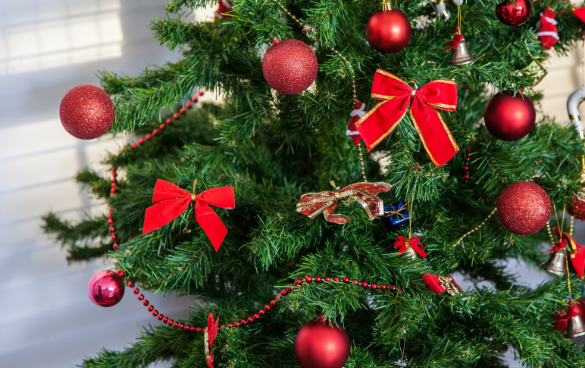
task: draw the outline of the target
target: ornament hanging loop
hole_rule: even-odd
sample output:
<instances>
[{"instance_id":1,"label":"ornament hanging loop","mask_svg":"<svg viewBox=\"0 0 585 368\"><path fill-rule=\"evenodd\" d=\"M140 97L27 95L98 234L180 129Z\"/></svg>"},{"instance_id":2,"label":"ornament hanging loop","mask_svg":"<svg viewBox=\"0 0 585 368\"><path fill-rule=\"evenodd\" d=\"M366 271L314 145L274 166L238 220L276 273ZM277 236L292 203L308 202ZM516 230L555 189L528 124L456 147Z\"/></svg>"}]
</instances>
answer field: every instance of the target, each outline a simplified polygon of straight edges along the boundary
<instances>
[{"instance_id":1,"label":"ornament hanging loop","mask_svg":"<svg viewBox=\"0 0 585 368\"><path fill-rule=\"evenodd\" d=\"M391 11L393 9L391 3L388 1L385 0L381 2L382 10L385 11Z\"/></svg>"}]
</instances>

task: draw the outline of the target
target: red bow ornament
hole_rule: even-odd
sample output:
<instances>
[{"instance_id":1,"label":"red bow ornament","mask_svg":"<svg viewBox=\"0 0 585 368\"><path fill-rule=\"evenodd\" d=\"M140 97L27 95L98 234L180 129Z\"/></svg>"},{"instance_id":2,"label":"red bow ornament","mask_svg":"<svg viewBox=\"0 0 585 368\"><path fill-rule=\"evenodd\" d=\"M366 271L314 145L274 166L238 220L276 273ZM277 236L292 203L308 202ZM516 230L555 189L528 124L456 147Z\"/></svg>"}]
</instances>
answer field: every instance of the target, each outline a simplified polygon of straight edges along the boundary
<instances>
[{"instance_id":1,"label":"red bow ornament","mask_svg":"<svg viewBox=\"0 0 585 368\"><path fill-rule=\"evenodd\" d=\"M212 313L210 313L208 317L208 323L207 327L204 332L204 337L205 351L206 359L208 364L208 368L214 368L214 354L212 350L213 342L217 335L218 328L219 318L214 322Z\"/></svg>"},{"instance_id":2,"label":"red bow ornament","mask_svg":"<svg viewBox=\"0 0 585 368\"><path fill-rule=\"evenodd\" d=\"M357 183L349 185L340 190L332 180L331 185L337 190L333 191L326 191L315 193L308 193L301 196L300 200L297 204L297 212L307 216L312 219L322 213L327 221L339 224L351 222L348 216L334 213L335 208L338 200L345 198L352 198L362 205L371 220L383 214L384 208L383 201L375 195L381 192L389 192L392 187L390 184L379 182L372 183L368 182Z\"/></svg>"},{"instance_id":3,"label":"red bow ornament","mask_svg":"<svg viewBox=\"0 0 585 368\"><path fill-rule=\"evenodd\" d=\"M197 222L207 235L216 251L219 249L227 233L227 229L219 217L209 206L219 207L229 209L235 208L235 196L233 187L224 187L212 188L196 195L180 188L164 180L158 179L155 186L152 201L155 204L146 210L143 231L144 234L157 229L169 223L183 213L192 202L194 202L195 217Z\"/></svg>"},{"instance_id":4,"label":"red bow ornament","mask_svg":"<svg viewBox=\"0 0 585 368\"><path fill-rule=\"evenodd\" d=\"M410 247L419 255L423 258L427 256L427 253L423 251L422 246L423 246L418 237L415 237L408 239L402 236L398 236L394 245L395 248L399 248L397 253L403 253Z\"/></svg>"},{"instance_id":5,"label":"red bow ornament","mask_svg":"<svg viewBox=\"0 0 585 368\"><path fill-rule=\"evenodd\" d=\"M585 246L578 245L571 235L565 232L561 232L558 228L554 227L553 230L557 236L561 239L561 243L568 243L571 247L570 259L574 269L580 278L584 278L585 268Z\"/></svg>"},{"instance_id":6,"label":"red bow ornament","mask_svg":"<svg viewBox=\"0 0 585 368\"><path fill-rule=\"evenodd\" d=\"M455 81L439 79L428 83L418 90L412 88L405 82L393 74L378 68L374 76L371 97L382 101L375 106L362 118L355 124L369 151L375 147L391 133L398 125L405 115L410 105L410 116L426 151L434 165L438 167L450 160L459 150L455 140L441 116L435 109L450 111L455 111L457 103L457 87Z\"/></svg>"},{"instance_id":7,"label":"red bow ornament","mask_svg":"<svg viewBox=\"0 0 585 368\"><path fill-rule=\"evenodd\" d=\"M365 109L365 104L357 100L356 100L353 111L350 113L351 118L348 124L348 128L346 131L346 136L351 136L355 146L358 146L361 139L359 132L357 130L355 123L358 121L366 114Z\"/></svg>"},{"instance_id":8,"label":"red bow ornament","mask_svg":"<svg viewBox=\"0 0 585 368\"><path fill-rule=\"evenodd\" d=\"M445 51L445 52L451 50L452 48L456 48L459 47L460 43L463 39L464 38L462 34L459 32L459 28L457 27L456 26L455 31L452 40L446 43L446 47L447 45L448 47Z\"/></svg>"},{"instance_id":9,"label":"red bow ornament","mask_svg":"<svg viewBox=\"0 0 585 368\"><path fill-rule=\"evenodd\" d=\"M541 42L542 46L548 51L559 39L558 30L556 26L557 22L554 18L554 12L548 7L544 12L540 14L540 19L537 25L538 31L536 34Z\"/></svg>"}]
</instances>

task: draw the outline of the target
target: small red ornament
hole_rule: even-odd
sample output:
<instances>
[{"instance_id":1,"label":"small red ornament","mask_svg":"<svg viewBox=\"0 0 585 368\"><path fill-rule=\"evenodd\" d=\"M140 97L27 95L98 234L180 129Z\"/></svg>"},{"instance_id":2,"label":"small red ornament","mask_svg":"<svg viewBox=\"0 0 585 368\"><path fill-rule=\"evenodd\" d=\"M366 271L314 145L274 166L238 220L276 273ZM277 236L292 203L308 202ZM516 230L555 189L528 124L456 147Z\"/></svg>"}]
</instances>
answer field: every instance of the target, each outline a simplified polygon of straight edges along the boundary
<instances>
[{"instance_id":1,"label":"small red ornament","mask_svg":"<svg viewBox=\"0 0 585 368\"><path fill-rule=\"evenodd\" d=\"M504 24L508 26L519 26L525 23L530 17L532 13L532 8L529 0L504 0L504 1L496 5L495 10L497 16L500 21Z\"/></svg>"},{"instance_id":2,"label":"small red ornament","mask_svg":"<svg viewBox=\"0 0 585 368\"><path fill-rule=\"evenodd\" d=\"M518 94L514 98L509 92L502 92L493 96L487 104L484 111L484 118L486 127L490 133L499 139L507 141L516 141L524 137L531 131L535 124L536 114L534 106L532 102L528 97Z\"/></svg>"},{"instance_id":3,"label":"small red ornament","mask_svg":"<svg viewBox=\"0 0 585 368\"><path fill-rule=\"evenodd\" d=\"M300 329L295 338L294 345L294 353L299 364L304 368L342 368L349 356L350 350L350 341L348 336L344 329L340 327L333 327L327 322L323 322L322 317L318 320L309 322Z\"/></svg>"},{"instance_id":4,"label":"small red ornament","mask_svg":"<svg viewBox=\"0 0 585 368\"><path fill-rule=\"evenodd\" d=\"M583 199L584 196L585 198L585 194L581 193L577 194L579 195L573 195L572 202L568 207L568 212L576 219L581 221L585 221L585 202ZM585 187L583 190L585 193Z\"/></svg>"},{"instance_id":5,"label":"small red ornament","mask_svg":"<svg viewBox=\"0 0 585 368\"><path fill-rule=\"evenodd\" d=\"M383 2L383 10L380 10L373 14L368 21L366 28L366 37L370 45L379 52L386 53L394 53L403 49L408 43L411 37L411 23L404 13L399 10L391 8L389 3Z\"/></svg>"},{"instance_id":6,"label":"small red ornament","mask_svg":"<svg viewBox=\"0 0 585 368\"><path fill-rule=\"evenodd\" d=\"M547 223L551 214L551 204L549 196L543 188L533 182L519 181L510 185L503 190L498 199L497 206L497 213L500 220L504 227L514 234L523 235L530 235L535 233L542 229Z\"/></svg>"},{"instance_id":7,"label":"small red ornament","mask_svg":"<svg viewBox=\"0 0 585 368\"><path fill-rule=\"evenodd\" d=\"M97 273L90 279L88 287L88 296L95 304L104 307L109 307L117 304L123 297L125 289L124 281L120 275L114 272L105 270L107 271L101 271Z\"/></svg>"},{"instance_id":8,"label":"small red ornament","mask_svg":"<svg viewBox=\"0 0 585 368\"><path fill-rule=\"evenodd\" d=\"M59 113L62 124L66 131L77 138L86 140L96 138L107 132L110 128L114 120L115 114L115 109L111 99L108 94L98 87L91 85L81 85L70 90L64 97L61 102Z\"/></svg>"},{"instance_id":9,"label":"small red ornament","mask_svg":"<svg viewBox=\"0 0 585 368\"><path fill-rule=\"evenodd\" d=\"M297 94L306 90L313 82L317 76L318 68L318 62L315 54L311 48L303 42L295 39L288 39L281 41L277 39L273 39L273 44L266 53L263 60L262 67L264 77L269 85L280 93L287 94Z\"/></svg>"},{"instance_id":10,"label":"small red ornament","mask_svg":"<svg viewBox=\"0 0 585 368\"><path fill-rule=\"evenodd\" d=\"M559 39L558 33L557 22L554 18L554 14L553 10L548 6L540 15L540 19L536 27L539 30L536 34L540 41L542 45L546 50L550 50L550 49Z\"/></svg>"},{"instance_id":11,"label":"small red ornament","mask_svg":"<svg viewBox=\"0 0 585 368\"><path fill-rule=\"evenodd\" d=\"M216 20L221 20L232 17L232 5L230 1L228 0L218 0L218 8L214 11L214 16Z\"/></svg>"}]
</instances>

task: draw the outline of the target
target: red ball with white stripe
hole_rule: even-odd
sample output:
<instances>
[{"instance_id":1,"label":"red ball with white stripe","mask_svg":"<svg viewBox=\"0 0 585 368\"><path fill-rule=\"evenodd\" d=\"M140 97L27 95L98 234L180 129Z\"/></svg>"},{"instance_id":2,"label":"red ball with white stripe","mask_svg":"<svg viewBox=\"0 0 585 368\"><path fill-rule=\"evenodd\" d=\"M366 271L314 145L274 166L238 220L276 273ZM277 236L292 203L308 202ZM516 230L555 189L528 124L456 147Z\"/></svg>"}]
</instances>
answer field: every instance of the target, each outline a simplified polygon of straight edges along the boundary
<instances>
[{"instance_id":1,"label":"red ball with white stripe","mask_svg":"<svg viewBox=\"0 0 585 368\"><path fill-rule=\"evenodd\" d=\"M346 131L346 136L351 136L355 146L358 146L361 139L360 135L355 124L358 121L366 114L365 109L365 103L363 103L358 100L356 100L353 111L350 113L351 118L348 125L348 129Z\"/></svg>"}]
</instances>

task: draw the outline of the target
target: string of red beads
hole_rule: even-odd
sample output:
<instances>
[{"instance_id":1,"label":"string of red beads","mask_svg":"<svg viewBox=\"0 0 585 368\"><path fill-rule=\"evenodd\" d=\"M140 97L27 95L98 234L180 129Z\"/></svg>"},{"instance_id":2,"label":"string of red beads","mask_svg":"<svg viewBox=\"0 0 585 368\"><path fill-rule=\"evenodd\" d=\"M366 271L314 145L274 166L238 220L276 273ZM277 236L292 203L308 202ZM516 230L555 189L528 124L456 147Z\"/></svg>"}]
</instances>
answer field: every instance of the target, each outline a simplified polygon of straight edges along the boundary
<instances>
[{"instance_id":1,"label":"string of red beads","mask_svg":"<svg viewBox=\"0 0 585 368\"><path fill-rule=\"evenodd\" d=\"M312 277L307 275L302 279L297 279L294 285L290 285L284 289L272 300L255 314L239 321L228 323L227 327L230 328L244 326L259 319L277 305L277 302L294 290L294 287L302 287L302 283L310 283L314 281L317 283L328 282L340 283L344 284L360 286L366 289L379 290L384 291L388 290L393 291L398 291L397 287L393 285L389 286L385 284L378 285L374 283L369 283L365 281L360 281L356 279L351 280L347 277L343 278L335 277ZM133 288L133 293L137 295L137 299L146 307L149 312L160 321L172 327L183 329L187 331L199 333L205 330L205 327L203 328L181 323L159 313L145 298L143 294L140 294L140 289L136 287L134 282L129 280L127 286ZM116 270L120 276L124 277L124 273L120 270ZM220 327L225 329L225 324Z\"/></svg>"},{"instance_id":2,"label":"string of red beads","mask_svg":"<svg viewBox=\"0 0 585 368\"><path fill-rule=\"evenodd\" d=\"M138 138L138 146L136 143L132 143L125 149L136 149L139 145L143 145L152 139L152 137L157 135L168 126L172 125L173 120L177 120L186 113L185 108L181 108L178 113L174 113L172 119L168 118L165 123L161 123L158 128L153 130L151 134L147 134L142 138ZM108 218L107 222L109 226L109 231L111 234L111 238L113 242L113 248L116 252L119 247L114 222L112 215L113 206L109 206L109 211L107 217ZM110 195L111 199L115 195L117 188L117 168L112 166L112 175ZM188 102L185 106L188 110L193 107L192 103ZM198 97L194 96L192 98L193 104L198 101ZM204 90L198 92L199 97L204 95Z\"/></svg>"}]
</instances>

